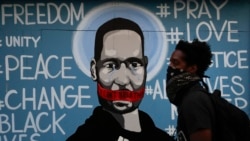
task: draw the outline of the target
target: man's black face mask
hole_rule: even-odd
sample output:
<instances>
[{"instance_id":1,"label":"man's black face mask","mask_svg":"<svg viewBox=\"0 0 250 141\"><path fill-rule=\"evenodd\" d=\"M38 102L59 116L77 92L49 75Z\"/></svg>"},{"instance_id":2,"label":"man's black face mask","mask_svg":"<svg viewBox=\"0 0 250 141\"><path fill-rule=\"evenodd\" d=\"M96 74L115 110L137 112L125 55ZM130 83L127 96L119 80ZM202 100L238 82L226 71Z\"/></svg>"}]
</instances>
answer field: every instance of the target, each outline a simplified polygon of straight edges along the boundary
<instances>
[{"instance_id":1,"label":"man's black face mask","mask_svg":"<svg viewBox=\"0 0 250 141\"><path fill-rule=\"evenodd\" d=\"M183 69L180 69L174 68L170 66L168 66L167 71L167 82L169 82L169 81L172 77L176 76L185 72Z\"/></svg>"},{"instance_id":2,"label":"man's black face mask","mask_svg":"<svg viewBox=\"0 0 250 141\"><path fill-rule=\"evenodd\" d=\"M183 95L182 95L181 91L186 89L187 88L191 85L194 83L192 82L197 82L201 80L201 78L197 75L195 73L191 73L183 70L181 69L176 69L169 66L167 70L167 84L166 88L167 96L168 97L170 102L176 105L178 105Z\"/></svg>"}]
</instances>

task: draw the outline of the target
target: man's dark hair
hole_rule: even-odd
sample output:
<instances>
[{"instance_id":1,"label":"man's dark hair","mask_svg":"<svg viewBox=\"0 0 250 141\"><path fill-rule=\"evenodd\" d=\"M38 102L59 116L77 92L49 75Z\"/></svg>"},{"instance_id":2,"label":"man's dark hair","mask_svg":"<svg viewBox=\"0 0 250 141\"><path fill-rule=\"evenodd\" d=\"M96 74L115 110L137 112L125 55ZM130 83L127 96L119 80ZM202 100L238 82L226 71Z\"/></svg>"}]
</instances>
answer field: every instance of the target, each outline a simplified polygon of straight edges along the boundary
<instances>
[{"instance_id":1,"label":"man's dark hair","mask_svg":"<svg viewBox=\"0 0 250 141\"><path fill-rule=\"evenodd\" d=\"M142 51L144 54L144 38L143 33L141 29L138 24L130 20L123 18L115 18L108 21L102 25L97 29L95 40L95 47L94 58L99 61L101 53L103 46L103 38L106 33L110 31L117 30L130 30L134 31L140 35L142 42Z\"/></svg>"},{"instance_id":2,"label":"man's dark hair","mask_svg":"<svg viewBox=\"0 0 250 141\"><path fill-rule=\"evenodd\" d=\"M189 65L197 65L198 69L197 68L197 73L200 77L204 77L205 75L204 76L205 71L210 67L208 66L212 63L211 58L212 60L212 55L211 51L210 46L208 43L199 41L198 39L194 39L192 43L190 43L186 41L180 40L177 45L175 49L182 51L185 55L183 59L184 59L188 66Z\"/></svg>"}]
</instances>

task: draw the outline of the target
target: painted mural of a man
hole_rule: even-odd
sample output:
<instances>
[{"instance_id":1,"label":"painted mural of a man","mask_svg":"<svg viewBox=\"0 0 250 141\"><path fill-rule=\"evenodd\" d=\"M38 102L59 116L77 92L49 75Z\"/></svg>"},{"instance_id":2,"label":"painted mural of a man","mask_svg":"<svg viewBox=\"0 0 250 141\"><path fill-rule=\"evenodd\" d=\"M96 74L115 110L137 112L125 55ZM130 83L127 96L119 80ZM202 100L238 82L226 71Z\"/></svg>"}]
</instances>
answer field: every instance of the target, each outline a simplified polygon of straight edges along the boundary
<instances>
[{"instance_id":1,"label":"painted mural of a man","mask_svg":"<svg viewBox=\"0 0 250 141\"><path fill-rule=\"evenodd\" d=\"M138 24L130 20L122 18L114 18L100 26L96 33L94 58L92 59L90 68L92 79L97 82L97 90L100 106L95 108L92 115L80 126L78 128L75 133L70 136L67 141L93 140L118 141L124 140L125 141L142 141L150 139L160 141L167 141L171 140L170 136L167 133L155 126L154 122L148 114L138 109L143 98L146 80L148 59L144 54L144 38L143 33Z\"/></svg>"}]
</instances>

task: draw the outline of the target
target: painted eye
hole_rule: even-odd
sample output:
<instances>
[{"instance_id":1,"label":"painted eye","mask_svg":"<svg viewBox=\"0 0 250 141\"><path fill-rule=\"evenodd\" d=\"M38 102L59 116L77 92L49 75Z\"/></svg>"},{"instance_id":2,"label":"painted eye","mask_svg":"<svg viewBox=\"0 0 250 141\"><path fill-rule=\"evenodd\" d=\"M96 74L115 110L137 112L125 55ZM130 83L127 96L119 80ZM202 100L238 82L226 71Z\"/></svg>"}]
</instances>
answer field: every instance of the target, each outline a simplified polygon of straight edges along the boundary
<instances>
[{"instance_id":1,"label":"painted eye","mask_svg":"<svg viewBox=\"0 0 250 141\"><path fill-rule=\"evenodd\" d=\"M103 64L104 68L108 68L106 69L112 70L116 69L118 66L115 62L109 61L110 62L106 62Z\"/></svg>"},{"instance_id":2,"label":"painted eye","mask_svg":"<svg viewBox=\"0 0 250 141\"><path fill-rule=\"evenodd\" d=\"M135 58L131 58L127 60L126 59L126 64L128 68L133 69L137 69L142 67L143 65L143 61L141 59Z\"/></svg>"},{"instance_id":3,"label":"painted eye","mask_svg":"<svg viewBox=\"0 0 250 141\"><path fill-rule=\"evenodd\" d=\"M143 65L141 63L137 62L131 62L129 66L133 68L141 67Z\"/></svg>"}]
</instances>

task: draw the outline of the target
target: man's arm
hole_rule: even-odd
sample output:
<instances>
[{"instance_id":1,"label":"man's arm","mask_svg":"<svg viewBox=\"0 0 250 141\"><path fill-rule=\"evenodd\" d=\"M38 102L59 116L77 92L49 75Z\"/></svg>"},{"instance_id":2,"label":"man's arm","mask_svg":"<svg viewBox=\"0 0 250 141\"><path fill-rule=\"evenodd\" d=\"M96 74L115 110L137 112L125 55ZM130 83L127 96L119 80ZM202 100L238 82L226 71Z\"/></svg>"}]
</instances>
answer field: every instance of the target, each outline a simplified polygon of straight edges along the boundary
<instances>
[{"instance_id":1,"label":"man's arm","mask_svg":"<svg viewBox=\"0 0 250 141\"><path fill-rule=\"evenodd\" d=\"M199 130L195 132L190 135L190 141L212 141L212 133L211 129L201 129L203 130Z\"/></svg>"}]
</instances>

